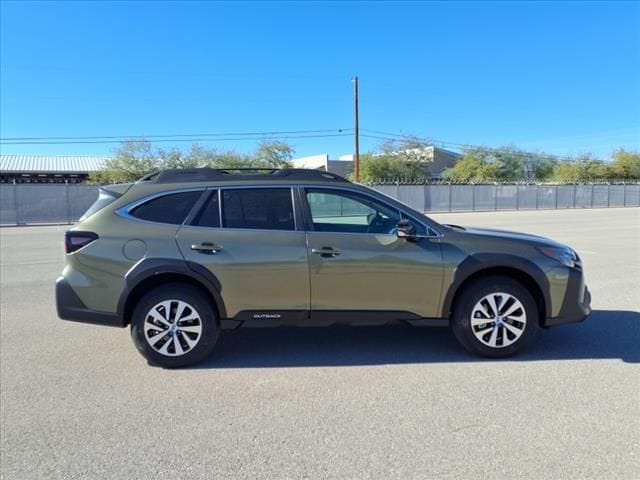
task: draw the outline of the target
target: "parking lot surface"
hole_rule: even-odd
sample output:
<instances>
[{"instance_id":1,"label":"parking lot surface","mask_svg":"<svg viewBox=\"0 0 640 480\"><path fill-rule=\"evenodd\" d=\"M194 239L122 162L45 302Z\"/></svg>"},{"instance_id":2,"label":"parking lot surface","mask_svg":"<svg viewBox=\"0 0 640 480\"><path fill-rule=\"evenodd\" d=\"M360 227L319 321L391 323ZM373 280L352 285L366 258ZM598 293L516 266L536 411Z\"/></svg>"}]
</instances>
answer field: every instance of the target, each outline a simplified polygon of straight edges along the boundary
<instances>
[{"instance_id":1,"label":"parking lot surface","mask_svg":"<svg viewBox=\"0 0 640 480\"><path fill-rule=\"evenodd\" d=\"M353 327L239 330L223 336L213 357L196 368L170 371L149 367L130 342L128 329L91 326L57 320L52 286L63 264L62 226L0 228L1 258L0 363L0 470L2 479L83 478L471 478L636 479L640 470L640 208L615 209L436 214L437 221L524 231L551 237L574 247L584 260L587 282L592 292L594 312L585 323L541 331L534 346L523 355L509 360L489 361L470 356L461 349L447 329L399 327Z\"/></svg>"}]
</instances>

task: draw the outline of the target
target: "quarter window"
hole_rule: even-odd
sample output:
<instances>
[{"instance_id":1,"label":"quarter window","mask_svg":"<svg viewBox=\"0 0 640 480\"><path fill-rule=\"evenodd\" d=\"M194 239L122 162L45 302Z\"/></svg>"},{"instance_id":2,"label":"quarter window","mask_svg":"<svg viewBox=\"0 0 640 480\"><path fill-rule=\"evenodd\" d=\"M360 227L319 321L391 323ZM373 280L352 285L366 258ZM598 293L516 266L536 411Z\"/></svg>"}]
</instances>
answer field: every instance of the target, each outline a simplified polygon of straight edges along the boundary
<instances>
[{"instance_id":1,"label":"quarter window","mask_svg":"<svg viewBox=\"0 0 640 480\"><path fill-rule=\"evenodd\" d=\"M295 226L291 192L291 188L256 188L252 189L222 189L222 207L223 227L230 228L264 229L269 230L295 230Z\"/></svg>"},{"instance_id":2,"label":"quarter window","mask_svg":"<svg viewBox=\"0 0 640 480\"><path fill-rule=\"evenodd\" d=\"M166 195L152 199L136 207L128 213L133 216L142 220L161 223L179 225L183 223L186 217L202 193L202 191L190 191L171 194Z\"/></svg>"}]
</instances>

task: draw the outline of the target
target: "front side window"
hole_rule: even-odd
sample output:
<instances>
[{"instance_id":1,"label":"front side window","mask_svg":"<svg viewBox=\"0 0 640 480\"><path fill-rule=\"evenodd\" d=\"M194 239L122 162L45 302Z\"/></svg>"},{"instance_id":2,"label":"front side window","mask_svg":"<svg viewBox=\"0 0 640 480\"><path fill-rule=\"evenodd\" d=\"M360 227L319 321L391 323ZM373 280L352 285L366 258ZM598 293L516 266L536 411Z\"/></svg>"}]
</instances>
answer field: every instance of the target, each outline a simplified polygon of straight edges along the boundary
<instances>
[{"instance_id":1,"label":"front side window","mask_svg":"<svg viewBox=\"0 0 640 480\"><path fill-rule=\"evenodd\" d=\"M128 213L132 216L142 220L161 223L178 225L182 224L192 208L202 193L202 191L190 191L164 195L150 200L136 207Z\"/></svg>"},{"instance_id":2,"label":"front side window","mask_svg":"<svg viewBox=\"0 0 640 480\"><path fill-rule=\"evenodd\" d=\"M273 230L295 230L295 225L291 191L291 188L258 188L248 189L228 189L222 190L222 222L224 228L239 228Z\"/></svg>"},{"instance_id":3,"label":"front side window","mask_svg":"<svg viewBox=\"0 0 640 480\"><path fill-rule=\"evenodd\" d=\"M306 189L306 196L310 209L314 230L327 232L354 233L393 234L397 225L401 218L401 214L397 209L369 197L352 192L317 189Z\"/></svg>"}]
</instances>

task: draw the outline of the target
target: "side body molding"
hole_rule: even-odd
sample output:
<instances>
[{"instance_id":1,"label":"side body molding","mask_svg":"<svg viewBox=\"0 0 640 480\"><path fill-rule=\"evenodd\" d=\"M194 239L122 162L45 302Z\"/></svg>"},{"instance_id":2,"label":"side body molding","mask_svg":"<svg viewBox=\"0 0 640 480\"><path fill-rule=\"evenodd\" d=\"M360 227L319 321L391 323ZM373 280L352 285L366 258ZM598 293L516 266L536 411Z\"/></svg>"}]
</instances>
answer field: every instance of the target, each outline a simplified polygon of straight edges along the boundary
<instances>
[{"instance_id":1,"label":"side body molding","mask_svg":"<svg viewBox=\"0 0 640 480\"><path fill-rule=\"evenodd\" d=\"M544 273L536 264L525 258L509 254L495 253L469 255L464 261L459 264L455 272L454 278L444 297L441 315L444 318L449 318L455 296L459 288L465 281L478 272L491 269L508 269L520 271L530 277L535 282L542 293L545 306L544 316L548 318L551 314L551 308L550 285L547 277Z\"/></svg>"},{"instance_id":2,"label":"side body molding","mask_svg":"<svg viewBox=\"0 0 640 480\"><path fill-rule=\"evenodd\" d=\"M127 301L129 297L138 285L156 276L170 274L175 274L188 277L202 285L211 295L217 307L220 319L226 319L226 309L221 295L222 289L222 285L215 275L206 268L194 262L182 260L166 258L144 258L133 266L125 275L125 287L118 301L118 315L126 321L124 318Z\"/></svg>"}]
</instances>

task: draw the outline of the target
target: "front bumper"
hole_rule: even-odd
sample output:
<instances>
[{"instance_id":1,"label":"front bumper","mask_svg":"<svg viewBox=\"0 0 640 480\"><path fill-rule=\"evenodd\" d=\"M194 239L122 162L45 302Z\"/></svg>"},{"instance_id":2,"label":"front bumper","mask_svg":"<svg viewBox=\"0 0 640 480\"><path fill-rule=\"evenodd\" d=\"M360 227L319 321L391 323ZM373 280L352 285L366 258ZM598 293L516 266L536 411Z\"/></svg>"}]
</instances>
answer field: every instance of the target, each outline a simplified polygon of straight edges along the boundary
<instances>
[{"instance_id":1,"label":"front bumper","mask_svg":"<svg viewBox=\"0 0 640 480\"><path fill-rule=\"evenodd\" d=\"M56 305L59 318L67 320L85 323L119 327L125 327L124 323L120 317L116 314L107 312L101 312L87 308L81 300L76 294L65 278L61 276L56 281Z\"/></svg>"},{"instance_id":2,"label":"front bumper","mask_svg":"<svg viewBox=\"0 0 640 480\"><path fill-rule=\"evenodd\" d=\"M570 270L565 296L558 316L545 319L545 327L581 322L592 312L591 305L591 295L587 287L584 282L584 277L582 271L578 270Z\"/></svg>"}]
</instances>

